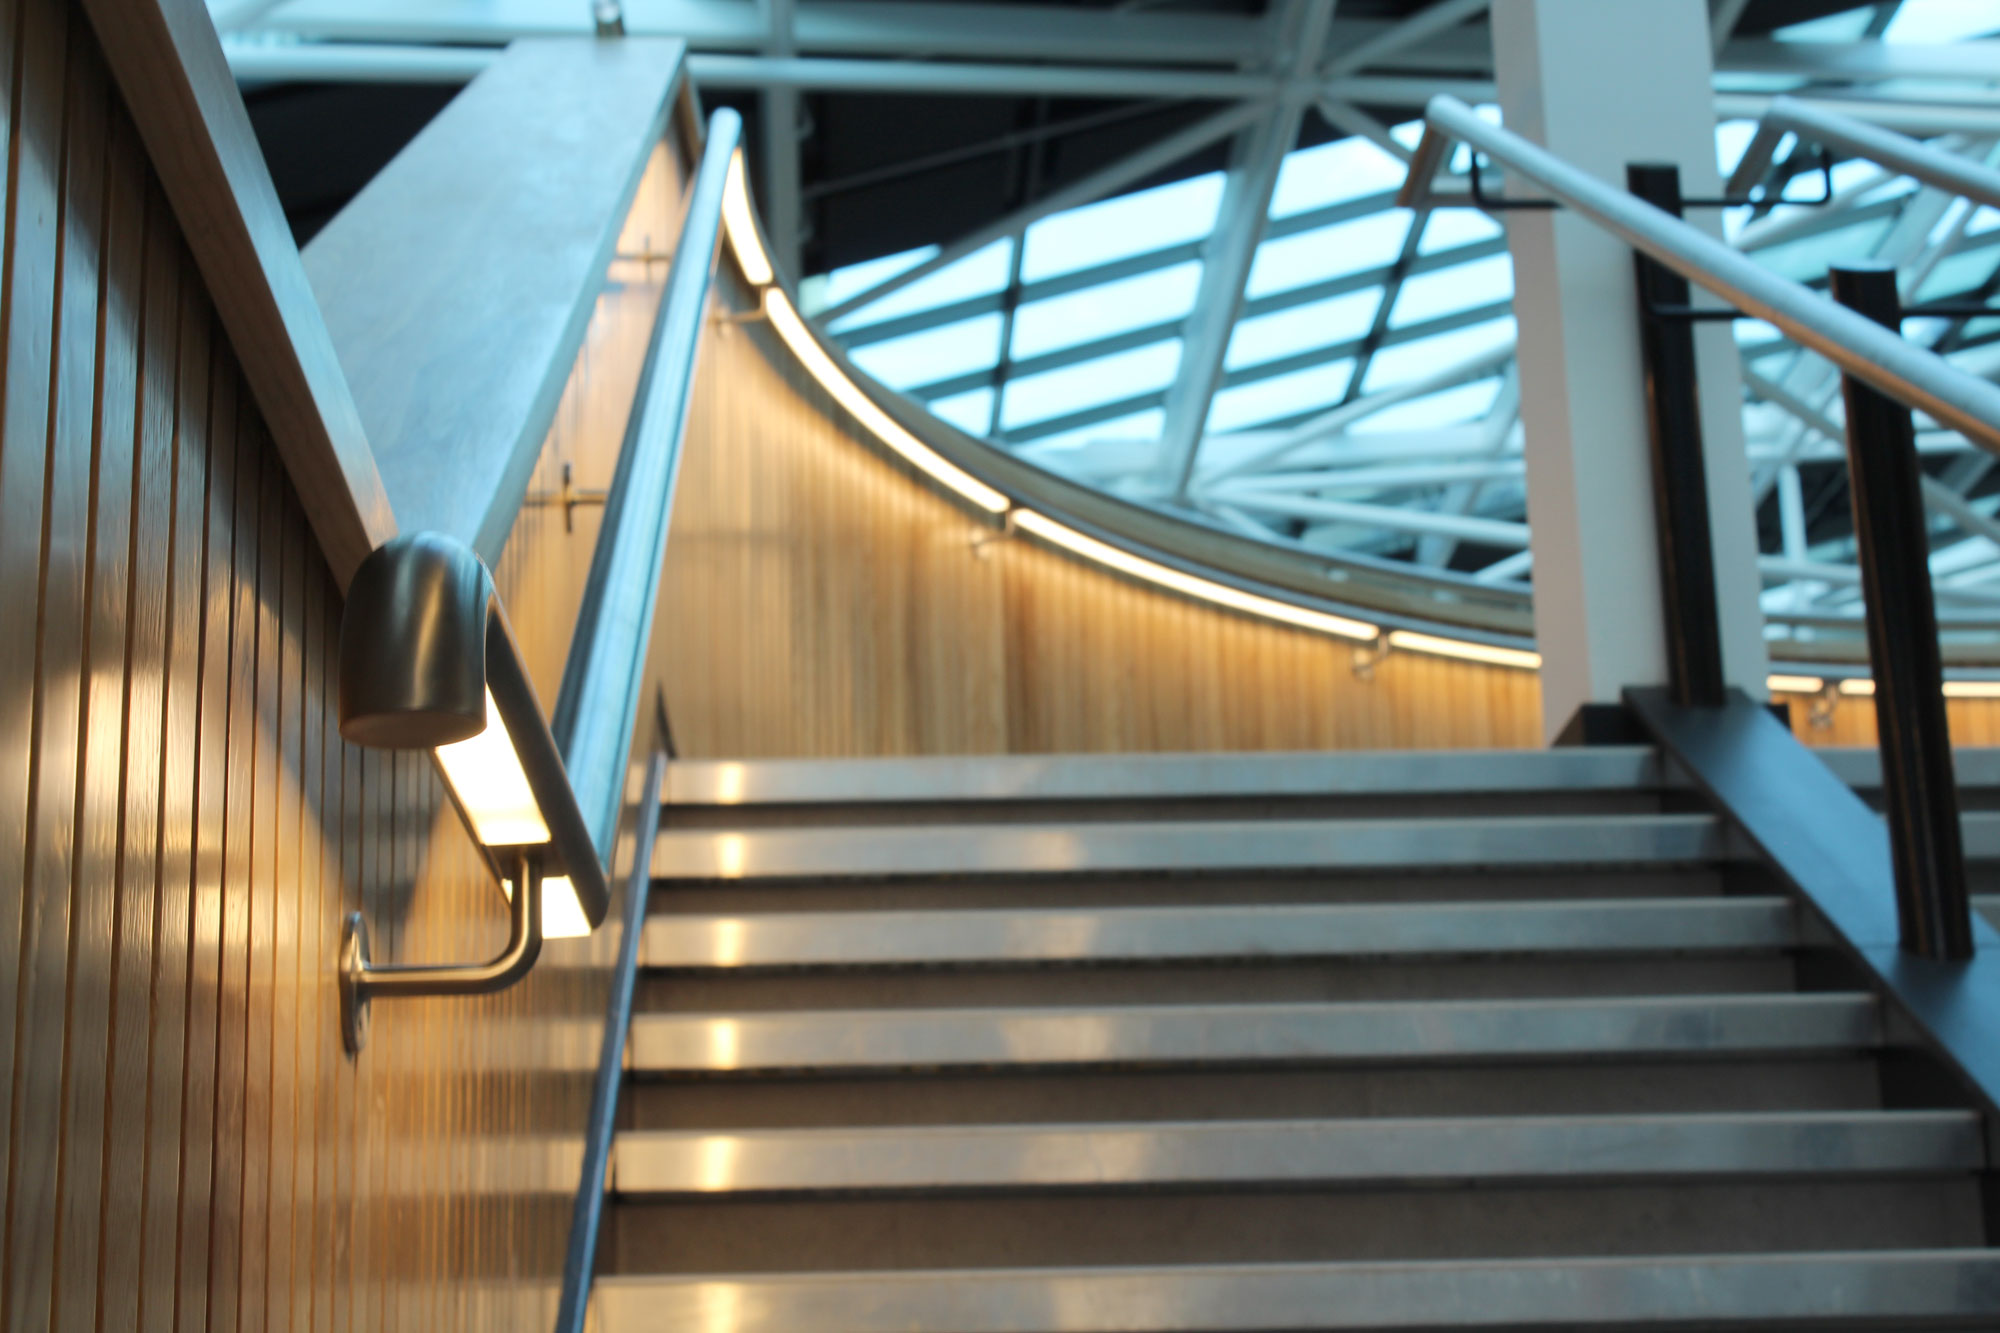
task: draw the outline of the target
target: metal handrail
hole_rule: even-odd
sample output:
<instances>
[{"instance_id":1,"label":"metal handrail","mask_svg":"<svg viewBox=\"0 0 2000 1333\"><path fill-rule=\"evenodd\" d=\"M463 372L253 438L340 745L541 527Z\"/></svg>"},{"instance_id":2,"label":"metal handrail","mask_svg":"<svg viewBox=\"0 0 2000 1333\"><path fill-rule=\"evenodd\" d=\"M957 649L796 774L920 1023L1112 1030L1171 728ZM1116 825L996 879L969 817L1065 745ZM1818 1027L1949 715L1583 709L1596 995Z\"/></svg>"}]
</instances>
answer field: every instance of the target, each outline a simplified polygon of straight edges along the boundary
<instances>
[{"instance_id":1,"label":"metal handrail","mask_svg":"<svg viewBox=\"0 0 2000 1333\"><path fill-rule=\"evenodd\" d=\"M608 861L618 822L626 765L637 716L695 368L721 236L722 206L730 165L741 138L741 119L724 108L711 116L705 148L695 177L604 512L551 725L595 844Z\"/></svg>"},{"instance_id":2,"label":"metal handrail","mask_svg":"<svg viewBox=\"0 0 2000 1333\"><path fill-rule=\"evenodd\" d=\"M584 1333L604 1210L625 1049L633 1012L642 927L645 919L653 846L658 834L667 757L656 753L649 763L643 785L632 863L625 885L623 935L613 973L584 1143L583 1162L573 1209L554 1333Z\"/></svg>"},{"instance_id":3,"label":"metal handrail","mask_svg":"<svg viewBox=\"0 0 2000 1333\"><path fill-rule=\"evenodd\" d=\"M1949 194L2000 208L2000 170L1976 163L1897 132L1787 97L1778 97L1771 105L1729 186L1732 193L1748 185L1745 174L1758 173L1787 131L1827 147L1837 148L1902 173Z\"/></svg>"},{"instance_id":4,"label":"metal handrail","mask_svg":"<svg viewBox=\"0 0 2000 1333\"><path fill-rule=\"evenodd\" d=\"M1406 207L1436 206L1431 187L1454 139L1465 142L1649 257L1740 309L1746 317L1763 319L1850 374L1992 452L2000 455L2000 387L1971 375L1932 352L1911 345L1894 332L1754 263L1722 242L1566 162L1520 136L1487 123L1462 101L1439 95L1426 106L1426 129L1397 202Z\"/></svg>"},{"instance_id":5,"label":"metal handrail","mask_svg":"<svg viewBox=\"0 0 2000 1333\"><path fill-rule=\"evenodd\" d=\"M551 726L591 831L608 863L617 833L628 760L638 713L695 371L722 234L722 211L728 176L741 139L741 119L725 108L712 115L611 485ZM556 1333L584 1333L596 1260L650 874L651 847L658 831L666 755L656 754L647 767L624 901L624 932L614 966L555 1323Z\"/></svg>"}]
</instances>

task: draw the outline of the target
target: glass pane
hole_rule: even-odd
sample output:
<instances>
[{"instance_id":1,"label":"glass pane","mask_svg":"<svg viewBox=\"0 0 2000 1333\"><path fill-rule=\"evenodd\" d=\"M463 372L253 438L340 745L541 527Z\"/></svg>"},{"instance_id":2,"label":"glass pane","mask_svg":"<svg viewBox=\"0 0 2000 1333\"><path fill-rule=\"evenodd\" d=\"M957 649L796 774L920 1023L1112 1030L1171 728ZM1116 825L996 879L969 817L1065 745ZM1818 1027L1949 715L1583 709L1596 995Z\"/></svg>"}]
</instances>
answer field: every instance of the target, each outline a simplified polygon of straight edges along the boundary
<instances>
[{"instance_id":1,"label":"glass pane","mask_svg":"<svg viewBox=\"0 0 2000 1333\"><path fill-rule=\"evenodd\" d=\"M1006 287L1012 254L1012 240L1000 240L880 300L866 306L832 325L833 332L843 332L885 319L928 310L952 302L999 291Z\"/></svg>"},{"instance_id":2,"label":"glass pane","mask_svg":"<svg viewBox=\"0 0 2000 1333\"><path fill-rule=\"evenodd\" d=\"M927 405L933 414L972 435L985 437L989 429L992 407L996 394L993 388L987 387L933 401Z\"/></svg>"},{"instance_id":3,"label":"glass pane","mask_svg":"<svg viewBox=\"0 0 2000 1333\"><path fill-rule=\"evenodd\" d=\"M1441 391L1387 409L1355 423L1350 429L1353 434L1384 433L1429 429L1460 424L1481 419L1489 412L1500 389L1501 380L1496 377Z\"/></svg>"},{"instance_id":4,"label":"glass pane","mask_svg":"<svg viewBox=\"0 0 2000 1333\"><path fill-rule=\"evenodd\" d=\"M1021 359L1185 316L1192 307L1199 284L1201 264L1191 262L1023 305L1015 315L1012 356Z\"/></svg>"},{"instance_id":5,"label":"glass pane","mask_svg":"<svg viewBox=\"0 0 2000 1333\"><path fill-rule=\"evenodd\" d=\"M1023 281L1034 281L1095 266L1207 236L1214 227L1225 183L1222 173L1215 172L1055 214L1028 228L1023 263Z\"/></svg>"},{"instance_id":6,"label":"glass pane","mask_svg":"<svg viewBox=\"0 0 2000 1333\"><path fill-rule=\"evenodd\" d=\"M1754 251L1753 256L1760 263L1785 276L1800 282L1824 277L1830 263L1846 259L1861 259L1871 255L1892 224L1886 217Z\"/></svg>"},{"instance_id":7,"label":"glass pane","mask_svg":"<svg viewBox=\"0 0 2000 1333\"><path fill-rule=\"evenodd\" d=\"M1514 317L1509 316L1412 342L1383 348L1372 358L1364 389L1373 392L1427 376L1514 342L1516 334Z\"/></svg>"},{"instance_id":8,"label":"glass pane","mask_svg":"<svg viewBox=\"0 0 2000 1333\"><path fill-rule=\"evenodd\" d=\"M2000 13L1989 0L1903 0L1883 34L1884 42L1913 43L1946 43L2000 33Z\"/></svg>"},{"instance_id":9,"label":"glass pane","mask_svg":"<svg viewBox=\"0 0 2000 1333\"><path fill-rule=\"evenodd\" d=\"M1401 328L1430 319L1506 300L1513 296L1511 256L1502 254L1411 277L1403 283L1390 323L1392 328Z\"/></svg>"},{"instance_id":10,"label":"glass pane","mask_svg":"<svg viewBox=\"0 0 2000 1333\"><path fill-rule=\"evenodd\" d=\"M1034 456L1057 466L1062 466L1062 454L1092 442L1109 440L1152 441L1158 439L1165 422L1164 409L1154 408L1145 411L1036 439L1031 446Z\"/></svg>"},{"instance_id":11,"label":"glass pane","mask_svg":"<svg viewBox=\"0 0 2000 1333\"><path fill-rule=\"evenodd\" d=\"M854 349L851 357L860 368L894 389L907 389L993 365L998 361L1001 316L990 314Z\"/></svg>"},{"instance_id":12,"label":"glass pane","mask_svg":"<svg viewBox=\"0 0 2000 1333\"><path fill-rule=\"evenodd\" d=\"M1087 409L1093 406L1164 388L1172 379L1180 358L1181 340L1176 338L1011 381L1007 386L1002 411L1003 430Z\"/></svg>"},{"instance_id":13,"label":"glass pane","mask_svg":"<svg viewBox=\"0 0 2000 1333\"><path fill-rule=\"evenodd\" d=\"M932 245L836 269L823 275L807 278L801 285L801 304L810 312L827 308L842 302L846 299L933 257L940 247Z\"/></svg>"},{"instance_id":14,"label":"glass pane","mask_svg":"<svg viewBox=\"0 0 2000 1333\"><path fill-rule=\"evenodd\" d=\"M1470 244L1504 237L1504 229L1489 217L1473 209L1440 209L1431 214L1419 243L1419 254L1428 255Z\"/></svg>"},{"instance_id":15,"label":"glass pane","mask_svg":"<svg viewBox=\"0 0 2000 1333\"><path fill-rule=\"evenodd\" d=\"M1212 402L1207 425L1209 432L1231 431L1334 406L1344 394L1353 374L1353 361L1343 360L1220 390Z\"/></svg>"},{"instance_id":16,"label":"glass pane","mask_svg":"<svg viewBox=\"0 0 2000 1333\"><path fill-rule=\"evenodd\" d=\"M1404 164L1365 138L1352 137L1288 153L1280 169L1269 216L1279 218L1400 188L1408 172Z\"/></svg>"},{"instance_id":17,"label":"glass pane","mask_svg":"<svg viewBox=\"0 0 2000 1333\"><path fill-rule=\"evenodd\" d=\"M1240 321L1235 328L1224 365L1230 369L1267 362L1312 348L1334 345L1363 337L1371 327L1381 294L1379 289L1369 289L1307 303L1293 308Z\"/></svg>"},{"instance_id":18,"label":"glass pane","mask_svg":"<svg viewBox=\"0 0 2000 1333\"><path fill-rule=\"evenodd\" d=\"M1252 297L1287 290L1322 280L1386 266L1400 257L1411 215L1404 210L1392 210L1263 243L1254 260L1246 292Z\"/></svg>"},{"instance_id":19,"label":"glass pane","mask_svg":"<svg viewBox=\"0 0 2000 1333\"><path fill-rule=\"evenodd\" d=\"M1972 291L1994 274L1996 262L2000 262L2000 248L1985 246L1973 251L1954 255L1940 262L1917 292L1917 300L1931 300Z\"/></svg>"}]
</instances>

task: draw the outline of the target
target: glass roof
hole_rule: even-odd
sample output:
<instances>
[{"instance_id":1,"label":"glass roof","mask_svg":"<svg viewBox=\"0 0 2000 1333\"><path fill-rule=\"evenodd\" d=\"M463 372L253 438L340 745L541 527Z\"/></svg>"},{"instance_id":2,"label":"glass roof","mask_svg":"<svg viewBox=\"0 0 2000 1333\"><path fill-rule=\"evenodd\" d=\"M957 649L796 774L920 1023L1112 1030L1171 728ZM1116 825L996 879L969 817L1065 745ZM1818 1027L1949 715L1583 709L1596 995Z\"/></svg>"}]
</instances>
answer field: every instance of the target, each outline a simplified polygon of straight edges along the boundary
<instances>
[{"instance_id":1,"label":"glass roof","mask_svg":"<svg viewBox=\"0 0 2000 1333\"><path fill-rule=\"evenodd\" d=\"M1002 241L878 300L844 312L830 326L864 369L966 431L1088 482L1291 545L1364 552L1522 588L1531 580L1512 347L1512 269L1502 225L1480 211L1444 208L1417 215L1392 203L1421 127L1413 121L1290 152L1277 170L1265 235L1251 257L1190 486L1179 492L1163 480L1156 451L1202 283L1203 249L1225 206L1226 176L1218 170L1040 218L1024 229L1018 265ZM1897 265L1911 301L1983 298L2000 285L2000 211L1955 200L1861 160L1829 160L1787 135L1763 181L1785 203L1728 209L1721 223L1729 241L1786 278L1823 286L1829 263L1871 257ZM1746 367L1745 424L1763 530L1767 612L1850 615L1857 606L1840 442L1818 429L1838 414L1838 375L1758 320L1736 323ZM1964 497L1969 511L1938 527L1940 584L1962 591L1943 614L2000 620L2000 523L1978 523L2000 509L2000 480L1962 438L1933 430L1922 441L1938 477ZM2000 7L1991 0L1906 0L1842 13L1774 33L1784 42L1952 43L2000 30ZM1984 375L2000 371L2000 319L1911 321L1906 333ZM825 310L938 253L931 247L806 279L800 290L807 309ZM1751 145L1757 123L1733 118L1716 126L1717 164L1727 178ZM1930 136L1934 147L2000 165L2000 120L1992 133ZM1394 511L1413 508L1471 519L1463 539L1398 526ZM1807 80L1762 78L1761 91L1799 89ZM1360 503L1326 518L1328 498Z\"/></svg>"}]
</instances>

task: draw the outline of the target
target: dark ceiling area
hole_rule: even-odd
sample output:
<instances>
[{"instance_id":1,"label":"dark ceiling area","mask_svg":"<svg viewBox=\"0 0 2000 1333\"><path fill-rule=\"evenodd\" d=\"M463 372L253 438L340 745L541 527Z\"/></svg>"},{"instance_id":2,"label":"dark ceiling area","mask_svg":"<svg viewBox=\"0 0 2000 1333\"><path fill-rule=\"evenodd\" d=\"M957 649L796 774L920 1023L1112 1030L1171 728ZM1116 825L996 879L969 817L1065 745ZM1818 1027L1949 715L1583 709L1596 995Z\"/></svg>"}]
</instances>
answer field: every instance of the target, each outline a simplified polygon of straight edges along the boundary
<instances>
[{"instance_id":1,"label":"dark ceiling area","mask_svg":"<svg viewBox=\"0 0 2000 1333\"><path fill-rule=\"evenodd\" d=\"M1126 156L1216 110L1213 102L1190 102L836 93L800 97L804 271L817 272L953 238ZM455 90L447 87L355 84L288 84L248 90L252 119L295 233L302 243L320 228L449 101ZM1744 37L1762 36L1779 27L1860 7L1851 0L1753 0L1735 31ZM1427 0L1340 0L1341 18L1394 20L1423 8ZM1223 167L1228 145L1220 142L1131 187L1135 189ZM760 138L758 95L734 91L708 99L708 106L732 106L743 114L753 161ZM1301 133L1301 147L1340 137L1323 119L1309 114ZM1255 13L1263 7L1253 0L1207 0L1201 12ZM1378 119L1407 120L1414 107L1369 107ZM1079 0L1034 0L1051 5L1071 5ZM1112 8L1083 0L1079 7Z\"/></svg>"}]
</instances>

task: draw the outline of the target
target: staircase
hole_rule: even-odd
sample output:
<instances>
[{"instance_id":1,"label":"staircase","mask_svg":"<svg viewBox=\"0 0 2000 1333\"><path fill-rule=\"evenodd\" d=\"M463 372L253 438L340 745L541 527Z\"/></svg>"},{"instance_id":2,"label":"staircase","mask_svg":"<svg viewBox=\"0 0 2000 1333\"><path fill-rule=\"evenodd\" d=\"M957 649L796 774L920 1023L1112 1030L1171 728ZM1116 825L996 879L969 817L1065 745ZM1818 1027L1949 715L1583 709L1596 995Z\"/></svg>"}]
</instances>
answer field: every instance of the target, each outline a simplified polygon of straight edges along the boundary
<instances>
[{"instance_id":1,"label":"staircase","mask_svg":"<svg viewBox=\"0 0 2000 1333\"><path fill-rule=\"evenodd\" d=\"M1151 757L679 764L672 770L615 1156L608 1267L593 1302L603 1333L842 1333L1611 1327L2000 1328L2000 1251L1986 1250L1985 1127L1929 1055L1896 1043L1881 1007L1833 952L1814 947L1787 896L1644 748L1526 753Z\"/></svg>"}]
</instances>

